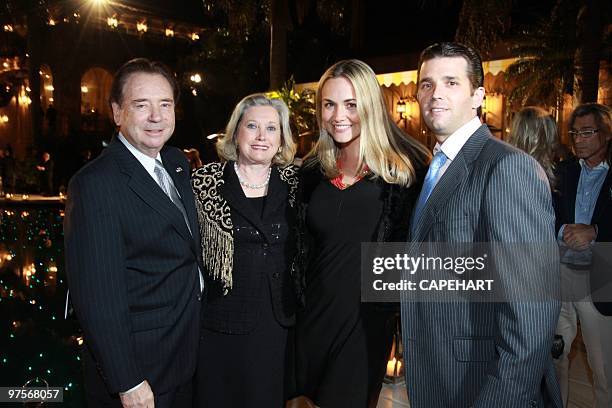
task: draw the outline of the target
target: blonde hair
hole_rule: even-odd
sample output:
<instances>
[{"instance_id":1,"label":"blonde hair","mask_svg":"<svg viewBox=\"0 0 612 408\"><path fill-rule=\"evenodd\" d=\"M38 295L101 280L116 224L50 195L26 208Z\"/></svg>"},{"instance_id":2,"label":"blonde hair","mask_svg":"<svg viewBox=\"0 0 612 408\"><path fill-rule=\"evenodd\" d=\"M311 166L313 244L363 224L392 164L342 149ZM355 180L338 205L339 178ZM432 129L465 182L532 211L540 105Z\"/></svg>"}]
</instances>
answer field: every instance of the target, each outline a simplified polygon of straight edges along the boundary
<instances>
[{"instance_id":1,"label":"blonde hair","mask_svg":"<svg viewBox=\"0 0 612 408\"><path fill-rule=\"evenodd\" d=\"M273 99L261 93L256 93L245 97L237 104L233 111L226 127L225 134L217 141L216 146L217 153L222 161L237 161L238 157L238 152L236 140L236 132L244 114L249 108L257 106L271 106L278 112L281 131L281 142L280 151L273 157L272 162L282 167L292 163L296 152L297 147L292 135L289 122L289 111L285 103L279 99Z\"/></svg>"},{"instance_id":2,"label":"blonde hair","mask_svg":"<svg viewBox=\"0 0 612 408\"><path fill-rule=\"evenodd\" d=\"M430 158L429 152L423 145L413 138L403 133L390 117L385 105L381 88L372 69L366 64L360 60L352 59L338 62L329 68L322 76L319 82L316 97L316 117L319 129L318 141L308 156L315 156L327 178L333 178L340 174L336 162L339 150L333 139L324 128L322 118L322 90L327 80L340 77L347 79L353 86L357 102L357 110L361 124L359 164L365 163L372 172L374 177L380 177L387 183L408 186L413 184L416 177L415 166L424 167Z\"/></svg>"},{"instance_id":3,"label":"blonde hair","mask_svg":"<svg viewBox=\"0 0 612 408\"><path fill-rule=\"evenodd\" d=\"M558 135L556 123L549 113L545 110L536 106L530 106L524 108L515 115L512 124L512 129L510 135L510 143L529 154L538 161L545 171L551 185L553 187L555 179L554 175L555 163L554 164L555 153L558 146Z\"/></svg>"}]
</instances>

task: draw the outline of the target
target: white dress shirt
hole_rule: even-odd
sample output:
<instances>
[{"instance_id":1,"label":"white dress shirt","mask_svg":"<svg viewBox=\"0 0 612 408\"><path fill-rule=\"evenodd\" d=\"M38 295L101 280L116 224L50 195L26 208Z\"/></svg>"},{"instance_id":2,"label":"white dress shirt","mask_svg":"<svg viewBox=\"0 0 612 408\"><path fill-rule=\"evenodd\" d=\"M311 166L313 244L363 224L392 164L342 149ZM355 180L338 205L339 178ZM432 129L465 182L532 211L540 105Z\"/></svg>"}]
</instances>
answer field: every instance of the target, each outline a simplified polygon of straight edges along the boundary
<instances>
[{"instance_id":1,"label":"white dress shirt","mask_svg":"<svg viewBox=\"0 0 612 408\"><path fill-rule=\"evenodd\" d=\"M446 155L447 159L445 163L440 170L440 173L437 180L439 181L459 152L470 137L482 124L479 118L475 116L474 118L459 128L445 140L442 144L438 143L434 146L433 152L434 156L440 150Z\"/></svg>"}]
</instances>

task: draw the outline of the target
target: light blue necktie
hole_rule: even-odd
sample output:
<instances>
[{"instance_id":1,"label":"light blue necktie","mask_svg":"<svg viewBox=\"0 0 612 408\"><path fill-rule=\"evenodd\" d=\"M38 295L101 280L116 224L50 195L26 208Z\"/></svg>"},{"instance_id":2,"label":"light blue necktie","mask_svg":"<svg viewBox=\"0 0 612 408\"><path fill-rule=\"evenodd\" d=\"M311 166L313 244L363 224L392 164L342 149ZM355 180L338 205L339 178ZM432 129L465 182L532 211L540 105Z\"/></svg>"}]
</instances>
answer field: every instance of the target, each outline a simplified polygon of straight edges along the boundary
<instances>
[{"instance_id":1,"label":"light blue necktie","mask_svg":"<svg viewBox=\"0 0 612 408\"><path fill-rule=\"evenodd\" d=\"M431 162L420 194L413 214L412 225L411 229L414 231L416 223L418 222L422 211L437 182L440 175L440 171L446 162L448 157L441 151L438 151L434 156Z\"/></svg>"}]
</instances>

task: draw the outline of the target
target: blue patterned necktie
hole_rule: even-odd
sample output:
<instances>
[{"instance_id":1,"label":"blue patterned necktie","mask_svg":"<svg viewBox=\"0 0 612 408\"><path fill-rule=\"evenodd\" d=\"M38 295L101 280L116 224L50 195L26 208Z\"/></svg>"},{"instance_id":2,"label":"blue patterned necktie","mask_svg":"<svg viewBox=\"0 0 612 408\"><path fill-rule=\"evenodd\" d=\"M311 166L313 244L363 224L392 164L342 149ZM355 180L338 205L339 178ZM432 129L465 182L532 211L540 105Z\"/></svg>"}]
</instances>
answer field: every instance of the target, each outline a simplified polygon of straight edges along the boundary
<instances>
[{"instance_id":1,"label":"blue patterned necktie","mask_svg":"<svg viewBox=\"0 0 612 408\"><path fill-rule=\"evenodd\" d=\"M413 214L412 223L412 230L414 231L416 223L418 222L422 211L437 182L440 175L440 171L446 162L448 157L441 151L438 151L434 156L431 162L420 194Z\"/></svg>"}]
</instances>

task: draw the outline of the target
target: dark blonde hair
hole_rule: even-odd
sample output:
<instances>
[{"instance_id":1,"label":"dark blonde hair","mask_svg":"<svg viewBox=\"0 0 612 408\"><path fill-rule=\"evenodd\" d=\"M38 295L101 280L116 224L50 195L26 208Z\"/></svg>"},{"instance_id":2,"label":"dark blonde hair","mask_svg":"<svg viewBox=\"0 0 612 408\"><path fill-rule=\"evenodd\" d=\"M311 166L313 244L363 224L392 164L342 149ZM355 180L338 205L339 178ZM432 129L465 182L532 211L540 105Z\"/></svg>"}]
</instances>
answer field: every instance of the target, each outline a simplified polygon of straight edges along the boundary
<instances>
[{"instance_id":1,"label":"dark blonde hair","mask_svg":"<svg viewBox=\"0 0 612 408\"><path fill-rule=\"evenodd\" d=\"M558 133L556 124L549 112L539 107L533 106L529 106L524 108L516 114L513 120L512 127L510 134L510 143L529 154L537 160L544 169L549 180L550 185L554 186L555 179L554 174L555 162L554 164L555 153L558 147Z\"/></svg>"},{"instance_id":2,"label":"dark blonde hair","mask_svg":"<svg viewBox=\"0 0 612 408\"><path fill-rule=\"evenodd\" d=\"M249 108L257 106L269 106L274 108L278 112L281 131L281 151L274 156L272 162L280 166L285 166L292 163L297 149L296 143L293 139L289 122L289 111L285 103L279 99L273 99L262 93L257 93L245 97L237 104L233 111L226 127L225 134L217 141L216 146L217 153L223 161L237 161L238 157L238 153L236 139L236 132L244 114Z\"/></svg>"},{"instance_id":3,"label":"dark blonde hair","mask_svg":"<svg viewBox=\"0 0 612 408\"><path fill-rule=\"evenodd\" d=\"M402 132L390 117L385 105L381 89L374 72L368 65L359 60L352 59L338 62L329 68L321 77L316 95L316 117L319 129L319 136L318 141L313 150L309 155L316 156L326 177L333 178L340 174L336 162L339 150L333 139L326 131L322 119L322 90L327 80L340 77L347 79L352 85L356 96L357 110L361 124L359 163L366 163L375 177L380 177L387 183L409 186L413 184L416 177L415 167L425 167L430 155L427 149L418 141Z\"/></svg>"}]
</instances>

